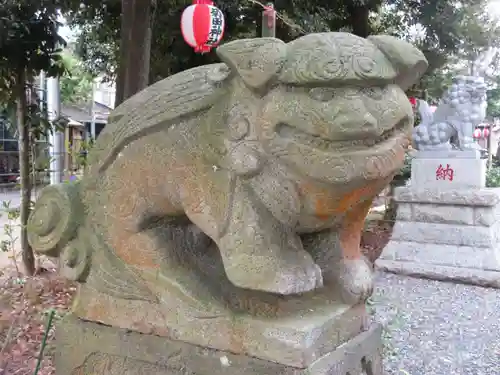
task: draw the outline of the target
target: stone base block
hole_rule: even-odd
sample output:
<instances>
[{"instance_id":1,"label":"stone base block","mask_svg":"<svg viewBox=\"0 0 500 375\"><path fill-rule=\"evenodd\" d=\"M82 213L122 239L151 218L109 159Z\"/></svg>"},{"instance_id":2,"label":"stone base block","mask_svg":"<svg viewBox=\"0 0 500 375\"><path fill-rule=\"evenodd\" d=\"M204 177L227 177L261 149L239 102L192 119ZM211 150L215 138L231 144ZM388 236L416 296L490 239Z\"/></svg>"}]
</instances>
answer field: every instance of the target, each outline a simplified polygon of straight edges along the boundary
<instances>
[{"instance_id":1,"label":"stone base block","mask_svg":"<svg viewBox=\"0 0 500 375\"><path fill-rule=\"evenodd\" d=\"M437 157L433 158L425 158L420 157L412 159L411 178L411 185L432 188L446 189L463 188L484 188L486 180L486 159L464 158L461 159Z\"/></svg>"},{"instance_id":2,"label":"stone base block","mask_svg":"<svg viewBox=\"0 0 500 375\"><path fill-rule=\"evenodd\" d=\"M210 375L277 375L383 375L381 356L382 346L380 325L375 325L318 359L306 368L299 368L242 355L202 347L153 335L144 334L84 321L69 314L58 326L56 332L56 341L57 347L55 359L56 375Z\"/></svg>"},{"instance_id":3,"label":"stone base block","mask_svg":"<svg viewBox=\"0 0 500 375\"><path fill-rule=\"evenodd\" d=\"M412 155L416 158L425 159L449 158L450 159L480 159L482 153L478 150L469 149L467 150L419 150Z\"/></svg>"},{"instance_id":4,"label":"stone base block","mask_svg":"<svg viewBox=\"0 0 500 375\"><path fill-rule=\"evenodd\" d=\"M397 217L391 239L376 264L379 269L391 272L442 280L449 280L494 287L500 287L500 189L450 189L446 190L434 189L419 190L414 187L397 188L395 199L399 203Z\"/></svg>"},{"instance_id":5,"label":"stone base block","mask_svg":"<svg viewBox=\"0 0 500 375\"><path fill-rule=\"evenodd\" d=\"M441 266L476 269L488 271L499 272L500 277L500 248L489 247L448 245L437 242L433 243L429 243L405 241L398 241L393 238L386 246L380 259L398 262L411 262L423 264L429 264Z\"/></svg>"},{"instance_id":6,"label":"stone base block","mask_svg":"<svg viewBox=\"0 0 500 375\"><path fill-rule=\"evenodd\" d=\"M79 289L73 308L73 314L83 320L95 322L108 326L159 336L175 341L188 343L201 347L209 347L219 351L247 355L264 360L285 364L292 367L305 368L368 328L369 323L365 303L352 306L339 302L340 297L327 288L305 295L278 300L274 297L267 300L273 304L264 305L261 300L246 300L240 295L235 294L233 301L240 297L246 306L260 314L229 312L212 303L212 311L203 310L187 304L190 300L178 298L175 294L164 294L161 304L122 299L96 292L84 284Z\"/></svg>"},{"instance_id":7,"label":"stone base block","mask_svg":"<svg viewBox=\"0 0 500 375\"><path fill-rule=\"evenodd\" d=\"M452 267L425 263L398 261L380 259L376 261L376 268L381 271L421 278L443 281L450 281L486 287L500 288L500 273L496 271L486 271L475 268L459 267Z\"/></svg>"}]
</instances>

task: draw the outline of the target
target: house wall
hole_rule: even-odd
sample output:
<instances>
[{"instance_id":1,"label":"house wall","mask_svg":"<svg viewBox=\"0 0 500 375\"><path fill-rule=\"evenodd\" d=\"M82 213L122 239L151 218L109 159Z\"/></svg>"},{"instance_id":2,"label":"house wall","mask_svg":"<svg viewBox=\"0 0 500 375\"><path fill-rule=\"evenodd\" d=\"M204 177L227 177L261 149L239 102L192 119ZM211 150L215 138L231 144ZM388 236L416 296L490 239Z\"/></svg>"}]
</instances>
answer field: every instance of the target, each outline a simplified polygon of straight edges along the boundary
<instances>
[{"instance_id":1,"label":"house wall","mask_svg":"<svg viewBox=\"0 0 500 375\"><path fill-rule=\"evenodd\" d=\"M94 101L101 103L108 107L113 109L115 105L116 86L115 86L114 82L103 82L101 77L97 77L94 82Z\"/></svg>"}]
</instances>

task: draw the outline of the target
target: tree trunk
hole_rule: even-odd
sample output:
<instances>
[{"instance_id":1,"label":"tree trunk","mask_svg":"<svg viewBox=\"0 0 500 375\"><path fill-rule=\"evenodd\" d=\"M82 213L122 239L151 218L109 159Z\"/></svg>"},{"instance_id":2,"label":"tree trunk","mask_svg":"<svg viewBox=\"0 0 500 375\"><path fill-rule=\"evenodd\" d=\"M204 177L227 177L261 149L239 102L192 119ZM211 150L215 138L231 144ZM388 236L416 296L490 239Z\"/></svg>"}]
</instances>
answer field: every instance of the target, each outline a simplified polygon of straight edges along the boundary
<instances>
[{"instance_id":1,"label":"tree trunk","mask_svg":"<svg viewBox=\"0 0 500 375\"><path fill-rule=\"evenodd\" d=\"M371 30L369 22L369 8L365 6L348 5L347 9L350 16L350 21L353 32L356 35L365 38L371 34Z\"/></svg>"},{"instance_id":2,"label":"tree trunk","mask_svg":"<svg viewBox=\"0 0 500 375\"><path fill-rule=\"evenodd\" d=\"M20 238L22 253L22 259L26 274L33 275L35 271L35 260L32 248L28 243L27 232L27 224L30 211L31 197L30 164L30 137L28 125L26 122L27 107L26 88L26 75L24 69L19 71L17 77L16 110L19 138L18 137L21 194L20 215Z\"/></svg>"},{"instance_id":3,"label":"tree trunk","mask_svg":"<svg viewBox=\"0 0 500 375\"><path fill-rule=\"evenodd\" d=\"M115 107L122 103L124 99L124 89L126 70L127 66L126 65L127 58L130 45L129 40L130 30L132 26L133 18L132 8L133 0L121 0L121 28L120 32L121 36L120 43L120 54L116 84Z\"/></svg>"},{"instance_id":4,"label":"tree trunk","mask_svg":"<svg viewBox=\"0 0 500 375\"><path fill-rule=\"evenodd\" d=\"M148 86L149 82L150 59L152 32L152 12L153 4L151 0L122 0L121 49L115 106L117 106L125 100Z\"/></svg>"}]
</instances>

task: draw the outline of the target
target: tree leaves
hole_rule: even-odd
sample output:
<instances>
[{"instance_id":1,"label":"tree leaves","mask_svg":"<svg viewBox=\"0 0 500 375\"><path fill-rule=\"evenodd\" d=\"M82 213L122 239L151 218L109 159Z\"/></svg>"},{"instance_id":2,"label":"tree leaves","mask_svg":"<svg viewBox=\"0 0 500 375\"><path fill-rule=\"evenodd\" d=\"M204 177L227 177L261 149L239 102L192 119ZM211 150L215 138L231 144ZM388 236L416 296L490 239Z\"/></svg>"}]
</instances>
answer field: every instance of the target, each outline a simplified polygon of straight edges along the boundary
<instances>
[{"instance_id":1,"label":"tree leaves","mask_svg":"<svg viewBox=\"0 0 500 375\"><path fill-rule=\"evenodd\" d=\"M60 80L60 92L61 102L65 104L74 104L87 105L91 99L93 87L93 78L88 71L86 71L83 65L79 60L69 53L62 54L62 61L67 72Z\"/></svg>"},{"instance_id":2,"label":"tree leaves","mask_svg":"<svg viewBox=\"0 0 500 375\"><path fill-rule=\"evenodd\" d=\"M277 21L277 37L285 41L296 38L305 32L344 31L363 33L365 28L360 22L367 22L371 33L387 33L412 40L412 31L418 25L424 36L416 41L430 59L430 72L443 66L450 55L469 55L474 51L499 39L484 10L487 2L483 0L344 0L334 2L324 0L275 0L275 7L282 18ZM77 51L93 74L102 73L114 77L119 58L118 52L120 36L120 0L65 0L63 7L69 23L81 30ZM157 3L153 29L153 39L151 57L151 82L191 67L218 61L213 52L205 55L196 54L183 40L180 30L180 16L187 3L179 0L165 0ZM251 0L217 0L216 5L225 13L226 25L224 41L242 38L259 36L262 7ZM283 23L282 19L290 20Z\"/></svg>"},{"instance_id":3,"label":"tree leaves","mask_svg":"<svg viewBox=\"0 0 500 375\"><path fill-rule=\"evenodd\" d=\"M3 0L0 9L0 18L2 25L0 32L0 71L1 77L0 88L11 90L14 84L16 74L21 70L25 70L28 76L35 76L42 70L47 71L49 76L64 74L64 69L60 62L60 47L67 44L57 31L60 24L57 20L58 13L56 7L57 2L44 0L40 1L30 0Z\"/></svg>"}]
</instances>

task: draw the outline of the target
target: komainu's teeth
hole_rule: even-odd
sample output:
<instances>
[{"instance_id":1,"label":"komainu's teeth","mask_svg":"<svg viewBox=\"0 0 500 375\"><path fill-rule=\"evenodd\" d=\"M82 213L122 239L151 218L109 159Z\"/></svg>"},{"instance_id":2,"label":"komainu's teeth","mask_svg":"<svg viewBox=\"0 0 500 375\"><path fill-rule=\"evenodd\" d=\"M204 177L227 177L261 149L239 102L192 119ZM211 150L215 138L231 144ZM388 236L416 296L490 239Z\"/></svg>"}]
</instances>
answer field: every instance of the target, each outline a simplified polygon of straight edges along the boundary
<instances>
[{"instance_id":1,"label":"komainu's teeth","mask_svg":"<svg viewBox=\"0 0 500 375\"><path fill-rule=\"evenodd\" d=\"M305 145L308 145L314 148L326 151L337 151L354 147L372 147L379 143L387 140L394 136L396 132L396 127L383 133L376 139L371 138L367 139L357 140L335 141L331 141L301 131L295 128L293 138L298 142Z\"/></svg>"}]
</instances>

